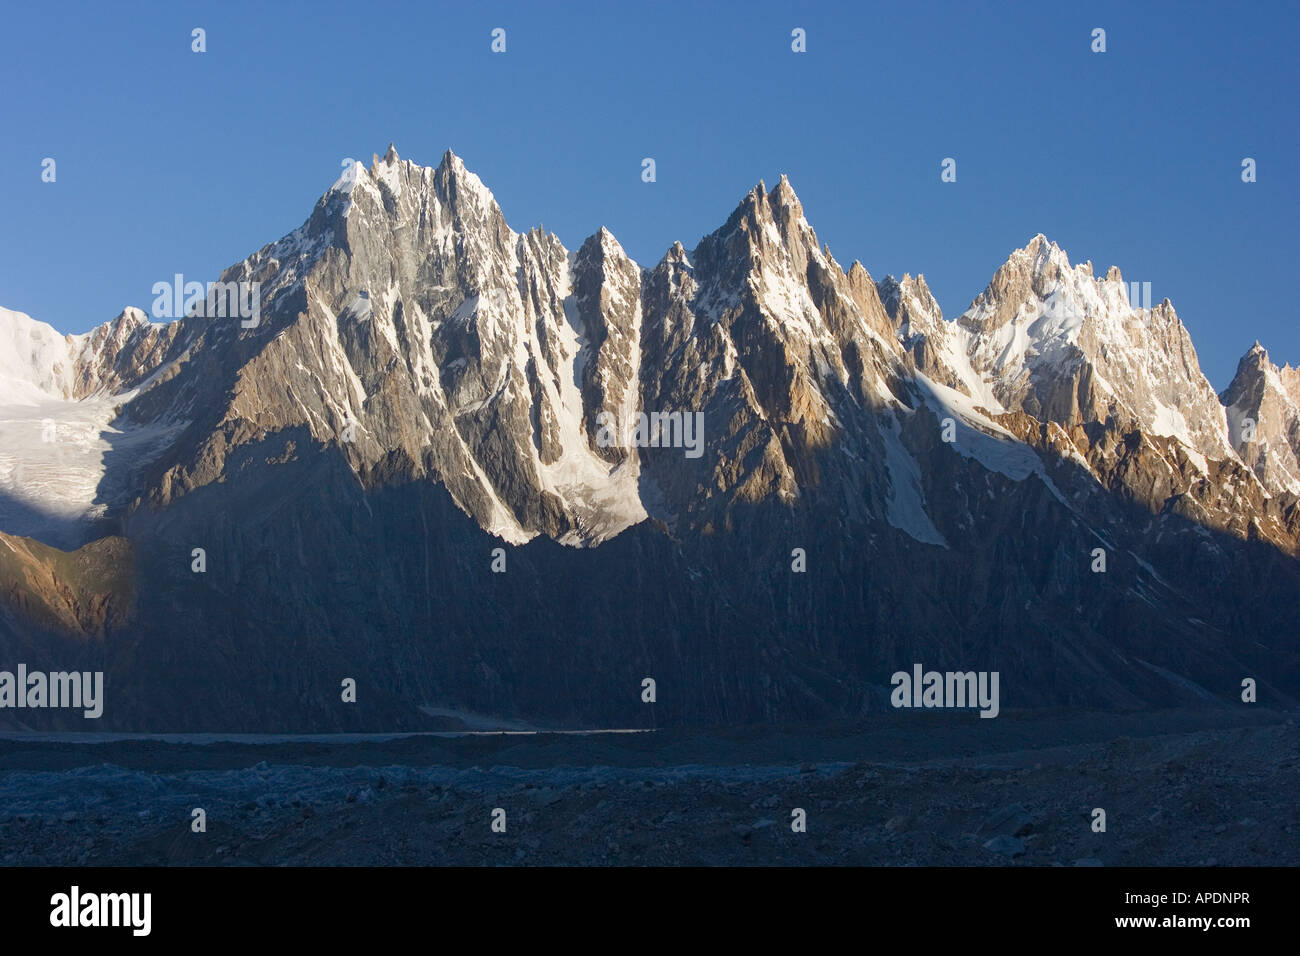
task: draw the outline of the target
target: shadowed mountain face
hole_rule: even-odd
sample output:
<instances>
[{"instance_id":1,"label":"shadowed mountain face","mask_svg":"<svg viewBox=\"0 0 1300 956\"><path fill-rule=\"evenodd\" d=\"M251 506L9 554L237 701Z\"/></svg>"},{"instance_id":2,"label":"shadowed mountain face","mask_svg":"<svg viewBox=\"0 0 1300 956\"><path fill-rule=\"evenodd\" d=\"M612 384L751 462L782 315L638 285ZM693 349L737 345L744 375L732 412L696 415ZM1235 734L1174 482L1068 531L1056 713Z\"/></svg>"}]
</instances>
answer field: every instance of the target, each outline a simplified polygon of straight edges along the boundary
<instances>
[{"instance_id":1,"label":"shadowed mountain face","mask_svg":"<svg viewBox=\"0 0 1300 956\"><path fill-rule=\"evenodd\" d=\"M548 232L513 233L488 189L451 152L432 170L389 153L343 173L302 227L226 271L220 279L261 290L257 322L194 315L160 326L131 311L85 337L63 337L17 313L0 313L0 333L21 344L5 362L0 419L0 531L83 548L70 554L0 534L0 666L103 667L107 698L98 729L299 731L423 726L425 706L574 726L842 717L888 707L889 675L921 661L928 669L1000 671L1003 707L1232 705L1248 676L1277 704L1300 692L1300 663L1291 611L1300 588L1296 377L1253 349L1221 400L1200 372L1193 344L1170 304L1131 309L1117 268L1100 280L1040 235L1014 253L962 317L946 321L921 277L875 282L859 262L845 270L818 241L789 182L753 189L719 231L642 269L604 228L570 252ZM85 724L58 711L5 712L31 726ZM656 679L657 703L641 701L642 678ZM339 700L344 678L357 681L357 703Z\"/></svg>"}]
</instances>

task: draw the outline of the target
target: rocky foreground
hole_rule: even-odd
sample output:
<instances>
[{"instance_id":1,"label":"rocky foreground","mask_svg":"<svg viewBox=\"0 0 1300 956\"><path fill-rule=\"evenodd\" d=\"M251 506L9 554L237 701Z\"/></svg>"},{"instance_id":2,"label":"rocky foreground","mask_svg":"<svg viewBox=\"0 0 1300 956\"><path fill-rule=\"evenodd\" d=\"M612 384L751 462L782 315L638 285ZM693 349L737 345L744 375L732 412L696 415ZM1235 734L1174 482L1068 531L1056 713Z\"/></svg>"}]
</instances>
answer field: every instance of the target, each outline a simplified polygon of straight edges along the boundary
<instances>
[{"instance_id":1,"label":"rocky foreground","mask_svg":"<svg viewBox=\"0 0 1300 956\"><path fill-rule=\"evenodd\" d=\"M865 725L597 736L558 735L211 741L140 739L96 744L11 737L0 742L0 861L7 865L1064 865L1300 865L1300 731L1292 714L1216 715L1169 713L1008 715L996 722L889 718ZM206 832L193 832L191 814L199 806L206 812ZM1094 808L1106 810L1106 832L1092 831ZM806 812L806 833L792 831L792 811ZM495 809L505 811L505 833L492 829Z\"/></svg>"}]
</instances>

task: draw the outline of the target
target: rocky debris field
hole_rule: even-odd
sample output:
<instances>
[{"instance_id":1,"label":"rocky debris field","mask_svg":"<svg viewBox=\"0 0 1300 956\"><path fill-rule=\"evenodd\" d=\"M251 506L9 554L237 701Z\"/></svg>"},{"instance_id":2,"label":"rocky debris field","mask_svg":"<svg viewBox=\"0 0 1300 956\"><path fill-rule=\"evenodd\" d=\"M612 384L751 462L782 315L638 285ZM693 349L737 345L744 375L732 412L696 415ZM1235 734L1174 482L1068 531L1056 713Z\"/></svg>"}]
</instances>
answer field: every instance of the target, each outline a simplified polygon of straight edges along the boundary
<instances>
[{"instance_id":1,"label":"rocky debris field","mask_svg":"<svg viewBox=\"0 0 1300 956\"><path fill-rule=\"evenodd\" d=\"M674 732L613 737L538 736L186 743L145 739L92 744L6 738L0 744L0 863L11 865L1027 865L1040 866L1297 865L1300 857L1300 730L1290 714L1261 714L1252 722L1196 728L1206 717L1174 713L1125 717L1070 714L1013 718L994 734L981 721L922 728L885 720L871 726ZM191 810L206 811L206 833L191 831ZM1106 811L1106 832L1093 832L1093 808ZM806 833L791 829L795 809L806 814ZM505 811L505 833L491 828L496 807Z\"/></svg>"}]
</instances>

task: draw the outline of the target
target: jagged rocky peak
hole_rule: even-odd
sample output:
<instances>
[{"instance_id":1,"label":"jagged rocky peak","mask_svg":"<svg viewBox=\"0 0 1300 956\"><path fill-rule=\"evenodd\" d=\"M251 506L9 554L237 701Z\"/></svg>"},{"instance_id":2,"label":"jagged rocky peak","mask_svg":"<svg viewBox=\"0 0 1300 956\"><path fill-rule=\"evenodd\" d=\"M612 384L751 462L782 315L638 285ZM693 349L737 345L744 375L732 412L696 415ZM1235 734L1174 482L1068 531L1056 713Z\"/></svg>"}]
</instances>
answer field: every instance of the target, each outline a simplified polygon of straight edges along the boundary
<instances>
[{"instance_id":1,"label":"jagged rocky peak","mask_svg":"<svg viewBox=\"0 0 1300 956\"><path fill-rule=\"evenodd\" d=\"M900 336L906 339L915 334L924 334L940 327L943 320L942 311L921 273L914 277L908 272L900 280L891 275L887 276L876 285L882 302Z\"/></svg>"},{"instance_id":2,"label":"jagged rocky peak","mask_svg":"<svg viewBox=\"0 0 1300 956\"><path fill-rule=\"evenodd\" d=\"M762 179L746 194L722 228L702 241L695 251L696 255L706 257L715 252L735 260L737 265L762 267L779 259L786 260L794 271L801 273L806 267L811 253L822 256L815 233L804 216L803 208L787 176L782 175L776 188L769 192Z\"/></svg>"},{"instance_id":3,"label":"jagged rocky peak","mask_svg":"<svg viewBox=\"0 0 1300 956\"><path fill-rule=\"evenodd\" d=\"M859 262L846 274L827 249L821 247L789 180L784 177L770 193L762 181L745 195L721 228L704 238L689 254L678 244L647 277L643 299L645 313L642 396L646 409L697 408L707 426L706 452L696 464L649 454L642 470L677 527L727 528L735 511L763 500L787 505L855 483L862 490L851 509L884 517L891 481L910 480L901 470L904 451L885 464L884 428L894 428L892 413L905 393L906 362L870 276ZM897 496L915 502L915 481ZM938 537L930 527L925 541Z\"/></svg>"},{"instance_id":4,"label":"jagged rocky peak","mask_svg":"<svg viewBox=\"0 0 1300 956\"><path fill-rule=\"evenodd\" d=\"M769 194L769 201L775 221L782 234L789 241L799 227L802 226L810 229L804 216L804 211L787 175L782 174L776 188Z\"/></svg>"},{"instance_id":5,"label":"jagged rocky peak","mask_svg":"<svg viewBox=\"0 0 1300 956\"><path fill-rule=\"evenodd\" d=\"M725 525L732 505L774 498L790 503L819 487L858 487L864 514L882 515L930 544L943 539L927 522L899 430L930 393L916 373L969 397L967 418L1018 412L1065 427L1114 421L1125 431L1176 437L1199 462L1232 456L1224 410L1201 374L1189 338L1168 300L1152 309L1131 309L1117 268L1098 279L1089 264L1073 267L1060 247L1040 234L1012 253L965 315L947 322L921 273L875 282L859 261L846 272L817 238L789 178L750 188L723 225L689 251L677 241L654 269L642 270L601 226L571 254L556 236L541 229L514 232L489 189L449 150L434 169L401 158L392 144L368 166L353 162L321 199L308 222L222 275L261 282L263 323L255 328L187 321L161 328L133 309L90 334L75 358L65 349L54 363L62 394L134 387L180 349L175 328L184 326L184 356L127 408L135 422L162 424L172 408L191 415L184 440L166 448L139 497L160 506L226 476L227 458L242 446L296 429L344 456L365 487L405 481L438 481L483 528L514 541L545 535L570 543L597 544L645 517L643 491L672 522ZM604 441L602 420L624 430L641 412L705 416L693 453ZM1090 439L1078 434L1076 450L1087 458Z\"/></svg>"},{"instance_id":6,"label":"jagged rocky peak","mask_svg":"<svg viewBox=\"0 0 1300 956\"><path fill-rule=\"evenodd\" d=\"M889 275L877 285L896 336L918 371L932 381L976 400L979 405L997 411L1002 410L987 378L977 373L972 366L969 353L974 346L972 333L956 323L945 320L940 307L921 274L914 277L906 273L901 280Z\"/></svg>"},{"instance_id":7,"label":"jagged rocky peak","mask_svg":"<svg viewBox=\"0 0 1300 956\"><path fill-rule=\"evenodd\" d=\"M383 157L374 154L369 169L357 161L344 172L322 199L322 205L331 207L331 200L341 196L347 200L336 212L337 218L350 219L353 208L359 204L373 214L380 207L390 216L403 220L420 219L416 212L428 212L425 223L458 226L481 225L486 222L497 228L505 228L504 217L493 195L478 176L469 170L459 156L447 149L436 169L401 158L391 143ZM424 209L431 202L432 208Z\"/></svg>"},{"instance_id":8,"label":"jagged rocky peak","mask_svg":"<svg viewBox=\"0 0 1300 956\"><path fill-rule=\"evenodd\" d=\"M891 319L896 317L901 297L901 286L899 280L889 273L883 279L876 283L878 293L885 308ZM850 272L859 267L860 263L855 260Z\"/></svg>"},{"instance_id":9,"label":"jagged rocky peak","mask_svg":"<svg viewBox=\"0 0 1300 956\"><path fill-rule=\"evenodd\" d=\"M1300 368L1294 368L1288 362L1279 367L1272 362L1268 351L1256 340L1240 361L1234 381L1225 392L1225 396L1235 391L1237 384L1236 379L1244 376L1247 381L1256 380L1270 388L1277 389L1284 393L1293 401L1300 402Z\"/></svg>"},{"instance_id":10,"label":"jagged rocky peak","mask_svg":"<svg viewBox=\"0 0 1300 956\"><path fill-rule=\"evenodd\" d=\"M971 335L968 352L973 371L990 380L998 400L1008 409L1022 410L1040 420L1067 425L1090 421L1104 422L1112 414L1127 418L1150 433L1178 438L1197 454L1219 460L1232 455L1222 406L1200 368L1190 337L1167 298L1152 309L1134 308L1117 270L1111 269L1104 280L1098 280L1087 266L1071 266L1063 250L1040 234L1010 256L987 287L956 322Z\"/></svg>"},{"instance_id":11,"label":"jagged rocky peak","mask_svg":"<svg viewBox=\"0 0 1300 956\"><path fill-rule=\"evenodd\" d=\"M880 300L879 288L869 272L861 262L855 259L846 274L846 279L856 301L860 303L867 303L874 299L879 305L881 312L888 316L884 304ZM830 258L828 247L825 255Z\"/></svg>"},{"instance_id":12,"label":"jagged rocky peak","mask_svg":"<svg viewBox=\"0 0 1300 956\"><path fill-rule=\"evenodd\" d=\"M491 192L449 151L435 170L403 159L391 148L368 169L354 163L324 197L306 225L228 272L264 278L262 311L272 319L243 342L224 337L169 382L167 403L202 407L210 418L197 442L172 449L166 472L146 498L159 504L221 478L236 447L293 429L305 429L315 443L338 448L366 486L426 479L444 484L455 502L484 528L511 541L524 541L540 534L574 544L597 543L646 517L639 500L635 454L599 443L596 418L602 410L624 419L637 408L641 274L607 229L599 231L572 257L557 237L540 229L511 231Z\"/></svg>"},{"instance_id":13,"label":"jagged rocky peak","mask_svg":"<svg viewBox=\"0 0 1300 956\"><path fill-rule=\"evenodd\" d=\"M1300 494L1300 371L1285 364L1280 368L1272 363L1266 350L1257 341L1239 362L1234 378L1220 398L1226 407L1231 441L1238 454L1272 494L1286 496Z\"/></svg>"},{"instance_id":14,"label":"jagged rocky peak","mask_svg":"<svg viewBox=\"0 0 1300 956\"><path fill-rule=\"evenodd\" d=\"M160 366L178 330L173 324L153 323L141 309L128 306L112 319L85 333L65 335L23 313L0 308L0 405L6 397L23 404L44 399L80 400L97 394L112 395L137 386Z\"/></svg>"},{"instance_id":15,"label":"jagged rocky peak","mask_svg":"<svg viewBox=\"0 0 1300 956\"><path fill-rule=\"evenodd\" d=\"M582 427L592 453L612 463L620 464L628 459L631 450L599 441L602 423L608 420L626 424L639 410L639 369L641 345L641 272L609 230L603 226L583 243L574 257L572 272L573 308L567 313L573 320L582 343L575 369L579 377L583 403Z\"/></svg>"},{"instance_id":16,"label":"jagged rocky peak","mask_svg":"<svg viewBox=\"0 0 1300 956\"><path fill-rule=\"evenodd\" d=\"M467 168L461 158L448 149L431 177L444 186L449 203L455 207L467 202L473 207L484 213L495 211L500 215L500 208L491 192L477 175Z\"/></svg>"},{"instance_id":17,"label":"jagged rocky peak","mask_svg":"<svg viewBox=\"0 0 1300 956\"><path fill-rule=\"evenodd\" d=\"M80 336L70 336L76 352L74 385L72 397L82 398L97 393L115 394L139 386L170 358L181 329L178 323L153 323L142 309L128 306L112 320Z\"/></svg>"},{"instance_id":18,"label":"jagged rocky peak","mask_svg":"<svg viewBox=\"0 0 1300 956\"><path fill-rule=\"evenodd\" d=\"M601 226L598 230L586 239L579 247L575 257L575 268L594 268L621 267L627 264L635 265L612 232L606 226Z\"/></svg>"},{"instance_id":19,"label":"jagged rocky peak","mask_svg":"<svg viewBox=\"0 0 1300 956\"><path fill-rule=\"evenodd\" d=\"M712 276L718 301L731 301L738 295L751 295L758 309L793 348L802 353L819 340L832 343L841 351L851 342L871 339L873 349L897 354L892 328L873 281L859 262L847 273L820 242L788 177L783 175L775 188L768 193L762 180L746 195L721 229L703 239L690 256L697 278ZM840 357L828 356L831 367L842 373Z\"/></svg>"},{"instance_id":20,"label":"jagged rocky peak","mask_svg":"<svg viewBox=\"0 0 1300 956\"><path fill-rule=\"evenodd\" d=\"M975 331L985 333L998 329L1017 318L1025 304L1034 300L1042 301L1063 288L1076 285L1066 253L1056 244L1038 233L1027 245L1012 252L1008 258L995 272L988 286L974 301L965 314L958 319L959 323Z\"/></svg>"}]
</instances>

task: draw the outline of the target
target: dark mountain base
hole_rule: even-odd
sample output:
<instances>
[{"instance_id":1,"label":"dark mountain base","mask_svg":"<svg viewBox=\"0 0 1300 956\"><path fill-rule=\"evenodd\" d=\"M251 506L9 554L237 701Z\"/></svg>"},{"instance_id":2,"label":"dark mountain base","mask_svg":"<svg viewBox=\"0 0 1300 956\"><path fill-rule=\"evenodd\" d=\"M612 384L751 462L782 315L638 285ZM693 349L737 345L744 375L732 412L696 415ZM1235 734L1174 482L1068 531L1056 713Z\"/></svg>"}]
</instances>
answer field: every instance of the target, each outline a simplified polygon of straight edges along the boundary
<instances>
[{"instance_id":1,"label":"dark mountain base","mask_svg":"<svg viewBox=\"0 0 1300 956\"><path fill-rule=\"evenodd\" d=\"M1187 570L1151 604L1152 581L1128 551L1116 549L1106 575L1085 571L1095 539L1081 526L1065 529L1034 520L1034 509L1055 504L1044 485L1020 486L991 475L987 495L1002 505L979 527L939 521L953 547L923 547L882 522L850 523L813 496L797 509L769 503L730 511L734 527L683 539L660 521L645 521L595 549L569 548L543 538L513 547L479 529L440 486L399 481L365 494L340 457L256 470L257 459L293 456L292 433L240 452L235 479L197 489L160 513L141 508L123 528L135 593L129 623L112 623L103 635L56 639L14 619L0 619L0 660L40 670L105 670L104 716L92 722L69 710L4 710L0 726L34 730L295 733L447 729L426 708L466 712L548 728L635 728L850 719L889 711L890 676L919 663L929 670L999 671L1001 712L1048 707L1132 708L1291 706L1300 677L1296 650L1287 644L1296 566L1264 545L1221 541L1240 556L1208 587L1189 552ZM1239 699L1246 676L1258 682L1258 706ZM642 680L656 680L657 703L642 702ZM794 548L806 551L806 573L791 571ZM206 571L191 571L194 548L206 551ZM356 703L343 702L342 686L356 680ZM505 573L491 571L496 548L504 551ZM1253 588L1234 586L1248 569Z\"/></svg>"}]
</instances>

